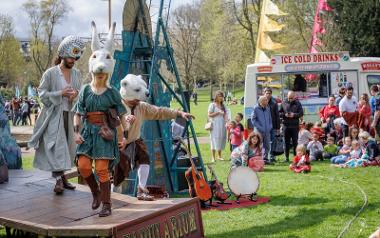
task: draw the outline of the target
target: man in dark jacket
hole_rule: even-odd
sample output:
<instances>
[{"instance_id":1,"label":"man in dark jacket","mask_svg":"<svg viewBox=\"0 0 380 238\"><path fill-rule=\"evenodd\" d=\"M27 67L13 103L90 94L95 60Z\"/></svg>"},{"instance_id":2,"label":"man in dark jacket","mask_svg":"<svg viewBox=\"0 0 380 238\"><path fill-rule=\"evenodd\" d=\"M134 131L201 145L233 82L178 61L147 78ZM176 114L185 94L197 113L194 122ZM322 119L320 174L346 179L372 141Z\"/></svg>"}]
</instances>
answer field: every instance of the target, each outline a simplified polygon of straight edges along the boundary
<instances>
[{"instance_id":1,"label":"man in dark jacket","mask_svg":"<svg viewBox=\"0 0 380 238\"><path fill-rule=\"evenodd\" d=\"M272 144L274 140L276 134L279 134L280 130L280 119L279 114L278 105L275 98L272 95L272 89L270 88L265 88L264 90L264 94L268 100L268 107L270 108L272 121L272 129L270 133L270 142L271 140L270 147L270 153L269 151L270 157L270 162L275 162L275 157L272 151Z\"/></svg>"},{"instance_id":2,"label":"man in dark jacket","mask_svg":"<svg viewBox=\"0 0 380 238\"><path fill-rule=\"evenodd\" d=\"M303 109L301 104L295 97L294 91L289 91L287 96L287 100L282 103L279 112L281 119L282 117L284 133L285 141L285 151L286 161L289 162L290 140L292 140L294 155L296 155L296 150L298 139L299 126L300 122L300 118L303 117Z\"/></svg>"}]
</instances>

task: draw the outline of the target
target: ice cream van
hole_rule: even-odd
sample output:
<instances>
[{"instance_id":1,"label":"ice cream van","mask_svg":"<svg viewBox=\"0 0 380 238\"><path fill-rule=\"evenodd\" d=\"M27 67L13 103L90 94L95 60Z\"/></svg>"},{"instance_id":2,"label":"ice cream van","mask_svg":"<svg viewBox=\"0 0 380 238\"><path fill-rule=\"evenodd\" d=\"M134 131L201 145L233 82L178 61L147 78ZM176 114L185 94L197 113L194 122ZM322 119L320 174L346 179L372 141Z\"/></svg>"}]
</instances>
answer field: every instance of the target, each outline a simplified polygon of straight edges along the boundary
<instances>
[{"instance_id":1,"label":"ice cream van","mask_svg":"<svg viewBox=\"0 0 380 238\"><path fill-rule=\"evenodd\" d=\"M245 118L249 119L259 96L263 95L263 89L267 87L271 88L274 96L279 104L285 99L289 90L296 91L296 96L303 106L305 120L312 122L318 120L318 113L321 107L327 104L328 95L338 95L338 90L342 87L353 86L354 90L354 94L358 99L360 94L367 93L370 97L370 86L376 84L380 85L380 58L368 57L350 57L349 52L325 52L321 53L310 53L279 55L273 55L269 63L256 63L247 66L245 80L244 105L244 110Z\"/></svg>"}]
</instances>

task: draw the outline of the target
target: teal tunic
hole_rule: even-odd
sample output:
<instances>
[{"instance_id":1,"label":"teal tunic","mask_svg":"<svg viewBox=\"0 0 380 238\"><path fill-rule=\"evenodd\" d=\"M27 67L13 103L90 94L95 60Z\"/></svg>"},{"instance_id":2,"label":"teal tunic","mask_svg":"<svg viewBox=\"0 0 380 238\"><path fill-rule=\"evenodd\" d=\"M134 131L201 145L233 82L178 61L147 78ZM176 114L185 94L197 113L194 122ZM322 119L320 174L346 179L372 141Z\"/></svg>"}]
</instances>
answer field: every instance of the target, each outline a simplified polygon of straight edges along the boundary
<instances>
[{"instance_id":1,"label":"teal tunic","mask_svg":"<svg viewBox=\"0 0 380 238\"><path fill-rule=\"evenodd\" d=\"M114 140L110 141L104 140L99 134L100 126L89 123L84 119L84 125L81 132L84 142L77 146L76 155L85 155L93 159L102 159L113 160L113 165L119 162L119 153L116 129L114 127ZM89 84L86 84L79 93L79 98L77 103L75 106L75 111L84 117L87 112L107 112L109 108L115 108L120 116L127 112L124 106L119 92L113 88L108 88L105 92L100 95L95 94L92 90Z\"/></svg>"}]
</instances>

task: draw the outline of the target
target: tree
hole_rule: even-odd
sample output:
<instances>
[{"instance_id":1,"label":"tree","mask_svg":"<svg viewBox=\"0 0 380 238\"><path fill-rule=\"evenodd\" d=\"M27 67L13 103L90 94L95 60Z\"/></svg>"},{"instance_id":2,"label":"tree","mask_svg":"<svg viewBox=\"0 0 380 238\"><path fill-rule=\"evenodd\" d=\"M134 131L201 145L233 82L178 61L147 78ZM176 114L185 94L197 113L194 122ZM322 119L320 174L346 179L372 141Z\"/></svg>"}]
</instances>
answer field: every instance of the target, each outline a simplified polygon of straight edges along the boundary
<instances>
[{"instance_id":1,"label":"tree","mask_svg":"<svg viewBox=\"0 0 380 238\"><path fill-rule=\"evenodd\" d=\"M328 46L332 50L346 50L350 51L351 55L358 56L365 56L380 57L380 49L379 45L380 39L380 2L376 0L359 1L351 0L340 1L334 0L329 0L328 3L334 9L332 16L334 23L332 27L333 32L337 32L340 34L334 34L330 37L334 38L329 42L333 42ZM337 41L339 48L334 47Z\"/></svg>"},{"instance_id":2,"label":"tree","mask_svg":"<svg viewBox=\"0 0 380 238\"><path fill-rule=\"evenodd\" d=\"M35 65L40 76L52 65L52 61L54 53L54 49L56 46L54 43L54 32L56 25L61 23L69 9L66 1L62 0L41 0L39 3L35 0L29 0L22 5L27 14L29 18L31 29L32 36L31 39L31 52L33 61Z\"/></svg>"},{"instance_id":3,"label":"tree","mask_svg":"<svg viewBox=\"0 0 380 238\"><path fill-rule=\"evenodd\" d=\"M247 37L247 32L238 22L230 10L231 5L227 4L227 1L213 0L206 0L202 2L201 11L201 55L202 69L204 73L210 81L218 83L220 89L227 90L232 86L233 89L234 82L242 80L245 72L246 64L253 62L252 48L252 44L249 37Z\"/></svg>"},{"instance_id":4,"label":"tree","mask_svg":"<svg viewBox=\"0 0 380 238\"><path fill-rule=\"evenodd\" d=\"M177 7L172 14L172 19L169 32L172 40L174 49L174 53L178 67L181 73L181 78L184 85L187 91L191 92L192 88L195 82L197 71L193 69L196 67L197 56L200 45L200 9L199 5L193 5L187 4Z\"/></svg>"},{"instance_id":5,"label":"tree","mask_svg":"<svg viewBox=\"0 0 380 238\"><path fill-rule=\"evenodd\" d=\"M22 55L20 51L20 44L14 36L14 29L12 17L0 14L0 80L4 85L11 86L21 82L21 68L23 64L23 60Z\"/></svg>"},{"instance_id":6,"label":"tree","mask_svg":"<svg viewBox=\"0 0 380 238\"><path fill-rule=\"evenodd\" d=\"M251 56L252 60L254 60L256 48L256 43L258 27L260 23L260 14L262 2L261 0L252 0L250 1L246 0L242 0L240 4L236 4L236 0L232 0L231 5L232 11L238 23L246 30L248 34L248 38L251 46Z\"/></svg>"}]
</instances>

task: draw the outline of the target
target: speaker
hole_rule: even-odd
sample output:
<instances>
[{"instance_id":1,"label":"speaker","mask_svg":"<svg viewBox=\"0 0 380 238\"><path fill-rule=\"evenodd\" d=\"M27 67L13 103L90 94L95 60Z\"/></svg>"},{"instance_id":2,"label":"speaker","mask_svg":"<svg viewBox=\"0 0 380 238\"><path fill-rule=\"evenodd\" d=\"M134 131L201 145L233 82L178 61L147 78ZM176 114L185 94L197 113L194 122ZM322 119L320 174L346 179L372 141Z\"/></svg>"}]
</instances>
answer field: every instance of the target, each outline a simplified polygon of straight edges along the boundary
<instances>
[{"instance_id":1,"label":"speaker","mask_svg":"<svg viewBox=\"0 0 380 238\"><path fill-rule=\"evenodd\" d=\"M185 170L180 170L178 171L177 172L178 190L178 191L185 190L183 189L188 189L188 185L187 181L185 177ZM177 160L177 167L185 167L187 168L191 166L191 163L189 158L188 155L183 155L185 156L179 156ZM200 167L201 166L200 159L196 156L194 156L192 157L196 167ZM202 171L202 169L198 169L198 171Z\"/></svg>"}]
</instances>

